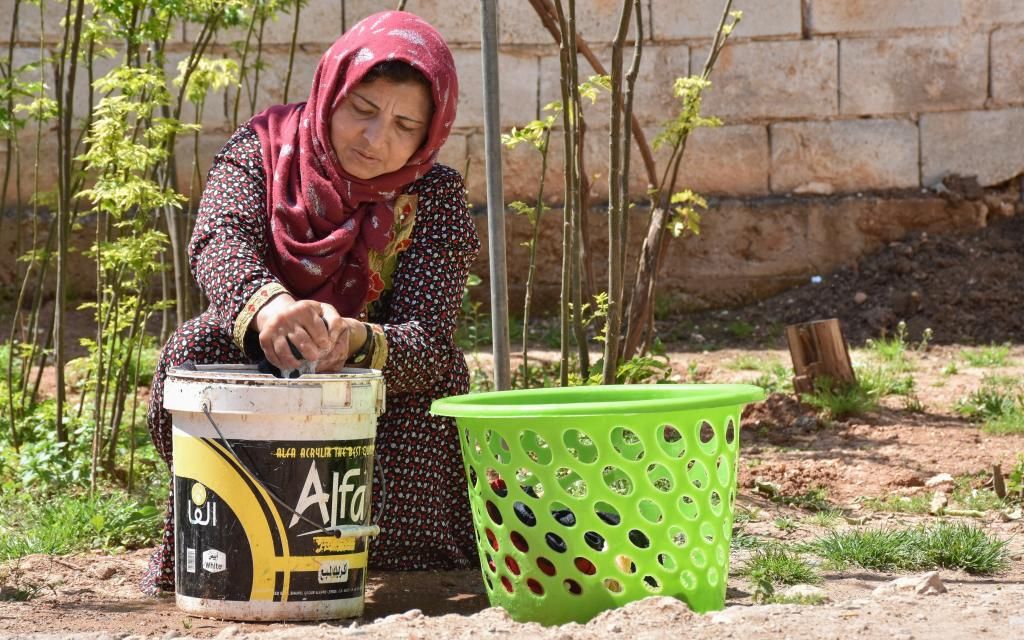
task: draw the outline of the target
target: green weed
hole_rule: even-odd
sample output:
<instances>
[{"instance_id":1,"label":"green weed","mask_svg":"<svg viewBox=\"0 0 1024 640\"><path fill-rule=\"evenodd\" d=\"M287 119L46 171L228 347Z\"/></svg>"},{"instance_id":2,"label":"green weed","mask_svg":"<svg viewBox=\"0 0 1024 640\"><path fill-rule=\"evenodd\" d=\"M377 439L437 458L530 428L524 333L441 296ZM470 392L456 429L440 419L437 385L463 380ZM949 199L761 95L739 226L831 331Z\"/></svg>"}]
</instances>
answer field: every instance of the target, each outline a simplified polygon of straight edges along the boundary
<instances>
[{"instance_id":1,"label":"green weed","mask_svg":"<svg viewBox=\"0 0 1024 640\"><path fill-rule=\"evenodd\" d=\"M74 493L57 494L43 498L8 493L0 498L0 562L36 553L59 555L95 548L109 549L136 548L154 543L158 539L163 513L152 505L140 503L119 491L111 491L104 495L87 496Z\"/></svg>"},{"instance_id":2,"label":"green weed","mask_svg":"<svg viewBox=\"0 0 1024 640\"><path fill-rule=\"evenodd\" d=\"M1002 376L985 376L980 387L957 402L955 410L972 421L982 423L985 432L996 434L1024 433L1024 393L1019 379Z\"/></svg>"},{"instance_id":3,"label":"green weed","mask_svg":"<svg viewBox=\"0 0 1024 640\"><path fill-rule=\"evenodd\" d=\"M775 362L767 363L761 358L752 354L743 354L738 356L726 365L728 369L742 371L767 371Z\"/></svg>"},{"instance_id":4,"label":"green weed","mask_svg":"<svg viewBox=\"0 0 1024 640\"><path fill-rule=\"evenodd\" d=\"M886 571L899 570L921 570L937 567L962 570L976 574L992 574L1008 565L1007 542L990 537L980 528L968 524L943 522L933 526L898 530L884 529L838 532L834 531L807 544L804 548L828 560L836 567L857 566L872 570Z\"/></svg>"},{"instance_id":5,"label":"green weed","mask_svg":"<svg viewBox=\"0 0 1024 640\"><path fill-rule=\"evenodd\" d=\"M797 526L794 520L789 517L779 516L774 521L776 528L783 532L791 532L796 530Z\"/></svg>"},{"instance_id":6,"label":"green weed","mask_svg":"<svg viewBox=\"0 0 1024 640\"><path fill-rule=\"evenodd\" d=\"M817 526L828 529L832 529L841 524L844 516L842 511L832 508L819 511L806 519L806 521Z\"/></svg>"},{"instance_id":7,"label":"green weed","mask_svg":"<svg viewBox=\"0 0 1024 640\"><path fill-rule=\"evenodd\" d=\"M1019 434L1024 433L1024 412L1018 410L1010 414L993 419L985 422L983 426L983 431L990 434L997 435L1002 435Z\"/></svg>"},{"instance_id":8,"label":"green weed","mask_svg":"<svg viewBox=\"0 0 1024 640\"><path fill-rule=\"evenodd\" d=\"M770 546L759 550L737 570L737 574L748 578L754 586L754 600L765 601L775 595L775 587L782 585L805 584L818 584L823 580L814 568L796 552L781 546Z\"/></svg>"},{"instance_id":9,"label":"green weed","mask_svg":"<svg viewBox=\"0 0 1024 640\"><path fill-rule=\"evenodd\" d=\"M829 419L837 420L853 415L860 415L878 409L878 395L872 392L859 382L842 386L833 385L832 380L824 376L815 380L815 389L813 393L803 395L801 399L807 404L817 407L823 411Z\"/></svg>"},{"instance_id":10,"label":"green weed","mask_svg":"<svg viewBox=\"0 0 1024 640\"><path fill-rule=\"evenodd\" d=\"M1005 479L1006 487L1008 495L1016 494L1020 500L1024 501L1024 453L1018 455L1016 464L1010 470Z\"/></svg>"},{"instance_id":11,"label":"green weed","mask_svg":"<svg viewBox=\"0 0 1024 640\"><path fill-rule=\"evenodd\" d=\"M906 323L902 321L897 324L895 335L867 341L867 347L872 354L885 368L894 370L899 373L905 373L913 370L913 366L908 357L908 352L912 351L920 353L926 350L932 337L932 329L925 329L920 341L916 344L908 340Z\"/></svg>"},{"instance_id":12,"label":"green weed","mask_svg":"<svg viewBox=\"0 0 1024 640\"><path fill-rule=\"evenodd\" d=\"M812 606L824 604L827 600L826 596L817 595L799 596L786 596L777 594L766 598L764 604L785 604L808 605Z\"/></svg>"},{"instance_id":13,"label":"green weed","mask_svg":"<svg viewBox=\"0 0 1024 640\"><path fill-rule=\"evenodd\" d=\"M930 502L930 497L924 493L910 496L888 495L883 498L879 498L873 497L864 499L862 502L863 506L874 511L898 513L925 514L929 512Z\"/></svg>"},{"instance_id":14,"label":"green weed","mask_svg":"<svg viewBox=\"0 0 1024 640\"><path fill-rule=\"evenodd\" d=\"M967 364L974 367L1002 367L1007 365L1011 346L1007 343L1001 345L991 344L987 346L978 348L964 349L960 355Z\"/></svg>"},{"instance_id":15,"label":"green weed","mask_svg":"<svg viewBox=\"0 0 1024 640\"><path fill-rule=\"evenodd\" d=\"M732 537L731 547L735 549L758 549L767 545L768 543L765 539L755 535L738 532Z\"/></svg>"}]
</instances>

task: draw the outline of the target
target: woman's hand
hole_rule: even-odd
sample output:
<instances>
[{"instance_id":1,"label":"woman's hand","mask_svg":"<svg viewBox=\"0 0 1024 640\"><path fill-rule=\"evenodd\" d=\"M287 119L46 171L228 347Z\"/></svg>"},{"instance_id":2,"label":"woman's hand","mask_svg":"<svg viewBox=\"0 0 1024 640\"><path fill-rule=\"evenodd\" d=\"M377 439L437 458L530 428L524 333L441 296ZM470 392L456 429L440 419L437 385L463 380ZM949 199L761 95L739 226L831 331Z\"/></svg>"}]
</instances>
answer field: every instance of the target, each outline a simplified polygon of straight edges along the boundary
<instances>
[{"instance_id":1,"label":"woman's hand","mask_svg":"<svg viewBox=\"0 0 1024 640\"><path fill-rule=\"evenodd\" d=\"M253 323L259 334L259 342L268 360L280 369L295 369L299 367L299 359L294 356L288 344L289 340L307 361L316 361L333 356L339 343L345 343L345 357L347 357L347 339L344 335L348 327L332 305L309 300L296 301L290 294L280 294L273 298L256 313Z\"/></svg>"},{"instance_id":2,"label":"woman's hand","mask_svg":"<svg viewBox=\"0 0 1024 640\"><path fill-rule=\"evenodd\" d=\"M344 328L330 353L322 357L317 364L317 372L330 373L338 372L343 369L351 354L358 350L368 338L364 324L356 319L345 317L340 318Z\"/></svg>"}]
</instances>

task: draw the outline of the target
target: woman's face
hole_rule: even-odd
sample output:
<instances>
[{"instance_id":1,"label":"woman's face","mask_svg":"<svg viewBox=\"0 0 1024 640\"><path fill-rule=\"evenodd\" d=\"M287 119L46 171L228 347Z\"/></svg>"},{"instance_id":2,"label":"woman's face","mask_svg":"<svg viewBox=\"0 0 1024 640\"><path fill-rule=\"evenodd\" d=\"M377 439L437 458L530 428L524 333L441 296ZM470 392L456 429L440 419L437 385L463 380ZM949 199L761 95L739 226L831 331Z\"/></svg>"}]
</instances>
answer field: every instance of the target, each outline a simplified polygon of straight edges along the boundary
<instances>
[{"instance_id":1,"label":"woman's face","mask_svg":"<svg viewBox=\"0 0 1024 640\"><path fill-rule=\"evenodd\" d=\"M414 82L397 83L381 78L355 86L332 114L330 126L331 142L343 169L357 179L369 179L392 172L404 166L423 143L427 135L433 109L430 91L424 85Z\"/></svg>"}]
</instances>

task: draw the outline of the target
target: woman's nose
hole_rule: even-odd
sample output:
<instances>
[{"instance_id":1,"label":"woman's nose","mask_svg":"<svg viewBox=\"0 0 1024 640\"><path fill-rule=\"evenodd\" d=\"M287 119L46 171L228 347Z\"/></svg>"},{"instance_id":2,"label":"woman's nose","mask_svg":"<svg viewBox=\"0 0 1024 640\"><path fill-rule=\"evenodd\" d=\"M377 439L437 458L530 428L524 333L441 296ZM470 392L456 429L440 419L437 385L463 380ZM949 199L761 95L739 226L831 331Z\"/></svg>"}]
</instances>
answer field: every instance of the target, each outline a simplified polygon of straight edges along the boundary
<instances>
[{"instance_id":1,"label":"woman's nose","mask_svg":"<svg viewBox=\"0 0 1024 640\"><path fill-rule=\"evenodd\" d=\"M373 118L365 127L363 134L367 142L371 148L376 147L383 143L386 132L384 124L380 118Z\"/></svg>"}]
</instances>

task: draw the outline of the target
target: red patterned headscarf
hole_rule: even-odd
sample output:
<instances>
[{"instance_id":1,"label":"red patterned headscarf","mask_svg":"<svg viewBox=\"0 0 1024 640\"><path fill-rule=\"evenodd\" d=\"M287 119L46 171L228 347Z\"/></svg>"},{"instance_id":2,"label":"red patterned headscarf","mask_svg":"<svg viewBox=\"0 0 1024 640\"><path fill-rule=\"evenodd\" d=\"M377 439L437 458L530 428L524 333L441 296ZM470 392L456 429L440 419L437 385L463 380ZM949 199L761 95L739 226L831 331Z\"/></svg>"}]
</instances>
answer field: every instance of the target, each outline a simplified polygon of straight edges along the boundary
<instances>
[{"instance_id":1,"label":"red patterned headscarf","mask_svg":"<svg viewBox=\"0 0 1024 640\"><path fill-rule=\"evenodd\" d=\"M458 94L456 71L450 50L439 33L421 18L409 12L389 11L371 15L353 26L324 53L316 69L307 102L270 107L250 120L261 142L267 179L267 203L271 231L270 268L297 298L316 300L334 305L343 316L357 316L377 294L370 288L371 274L368 251L383 252L390 242L394 224L394 201L404 187L424 175L433 165L455 119ZM432 85L433 115L425 141L402 169L367 180L358 179L343 171L331 144L330 127L332 113L375 64L392 60L404 61L424 74Z\"/></svg>"}]
</instances>

